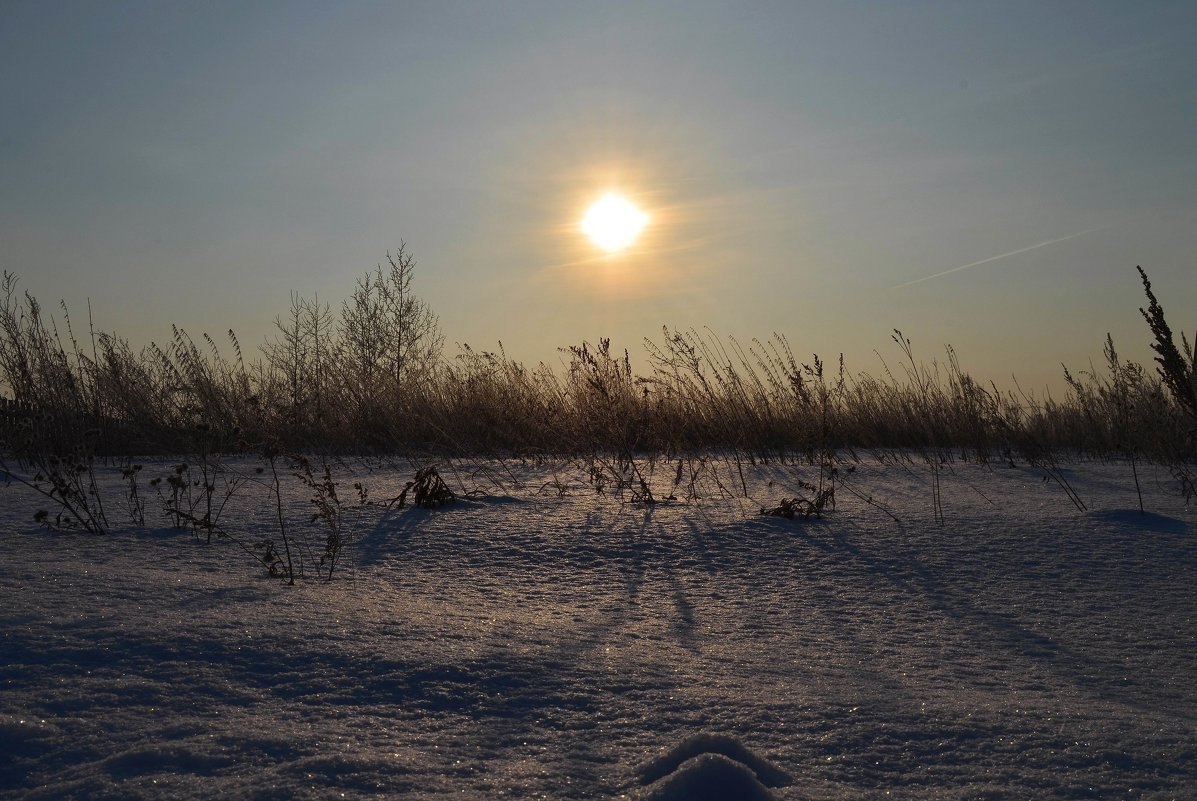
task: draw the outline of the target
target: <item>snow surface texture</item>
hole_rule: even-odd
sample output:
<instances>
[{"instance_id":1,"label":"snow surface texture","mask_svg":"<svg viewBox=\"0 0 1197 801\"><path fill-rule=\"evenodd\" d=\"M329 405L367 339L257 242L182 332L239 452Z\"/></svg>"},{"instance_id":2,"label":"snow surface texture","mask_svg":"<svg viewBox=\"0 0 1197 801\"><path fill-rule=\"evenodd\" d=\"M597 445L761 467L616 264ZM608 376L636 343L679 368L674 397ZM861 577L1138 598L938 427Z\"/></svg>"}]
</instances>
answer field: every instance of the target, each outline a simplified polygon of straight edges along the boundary
<instances>
[{"instance_id":1,"label":"snow surface texture","mask_svg":"<svg viewBox=\"0 0 1197 801\"><path fill-rule=\"evenodd\" d=\"M864 461L850 477L854 489L891 509L901 523L841 489L836 512L805 521L755 516L760 507L800 493L797 480L818 480L813 468L753 468L748 477L751 500L720 498L645 506L589 491L583 477L526 470L524 487L434 510L353 507L356 542L332 584L306 578L293 588L271 578L228 541L206 546L190 533L129 526L108 537L48 532L32 522L43 503L23 487L0 485L0 796L7 798L580 798L976 799L1197 798L1197 521L1165 470L1139 468L1149 515L1140 516L1129 465L1078 463L1065 473L1092 511L1081 513L1038 470L955 464L941 473L945 524L935 523L930 469ZM238 531L271 531L269 499L246 490L225 516ZM338 480L366 482L375 497L393 497L414 471L359 467ZM291 520L307 523L305 489L290 482ZM569 490L561 496L536 492L551 479ZM160 511L150 506L146 520L165 527Z\"/></svg>"}]
</instances>

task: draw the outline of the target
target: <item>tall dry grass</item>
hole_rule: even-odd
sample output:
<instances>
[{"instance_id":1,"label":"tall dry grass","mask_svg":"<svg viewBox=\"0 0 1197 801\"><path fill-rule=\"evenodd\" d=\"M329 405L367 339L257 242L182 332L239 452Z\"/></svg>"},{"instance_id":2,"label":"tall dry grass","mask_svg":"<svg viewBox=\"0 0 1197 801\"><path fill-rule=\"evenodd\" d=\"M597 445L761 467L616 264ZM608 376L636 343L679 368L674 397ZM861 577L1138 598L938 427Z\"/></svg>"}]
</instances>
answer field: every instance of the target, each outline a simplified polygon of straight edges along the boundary
<instances>
[{"instance_id":1,"label":"tall dry grass","mask_svg":"<svg viewBox=\"0 0 1197 801\"><path fill-rule=\"evenodd\" d=\"M966 372L950 347L943 361L925 362L899 331L880 375L852 372L843 362L797 357L784 334L745 342L703 330L669 330L646 342L647 362L637 366L607 339L562 348L562 364L527 366L505 354L462 347L446 358L436 317L412 292L413 259L404 248L359 281L338 309L293 294L289 312L276 319L277 336L248 359L232 330L223 343L175 329L169 342L137 348L115 335L90 329L78 340L67 309L50 316L33 296L19 291L16 277L5 273L0 301L0 379L10 403L0 408L0 433L5 451L66 453L84 443L92 454L231 453L269 448L332 453L583 456L607 459L613 470L636 468L636 459L714 451L745 460L802 459L817 462L829 454L859 449L920 453L932 464L958 458L1043 461L1063 452L1179 463L1194 458L1197 447L1197 374L1187 339L1178 350L1144 275L1150 307L1144 313L1160 356L1157 372L1122 360L1109 339L1103 368L1065 374L1068 390L1065 398L1033 398L978 381Z\"/></svg>"}]
</instances>

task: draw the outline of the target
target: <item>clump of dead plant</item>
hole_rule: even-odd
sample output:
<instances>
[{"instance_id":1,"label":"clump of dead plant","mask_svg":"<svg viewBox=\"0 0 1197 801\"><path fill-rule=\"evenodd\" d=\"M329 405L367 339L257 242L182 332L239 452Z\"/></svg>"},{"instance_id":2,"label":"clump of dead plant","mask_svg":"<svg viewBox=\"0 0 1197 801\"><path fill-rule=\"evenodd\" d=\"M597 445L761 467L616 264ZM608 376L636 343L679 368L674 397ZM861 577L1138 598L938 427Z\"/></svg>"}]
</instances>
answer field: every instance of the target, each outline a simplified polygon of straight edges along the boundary
<instances>
[{"instance_id":1,"label":"clump of dead plant","mask_svg":"<svg viewBox=\"0 0 1197 801\"><path fill-rule=\"evenodd\" d=\"M416 508L433 509L441 507L456 500L456 495L449 487L440 475L435 466L429 465L418 470L413 480L406 483L402 492L386 505L401 509L406 506L409 493L412 497L412 503Z\"/></svg>"}]
</instances>

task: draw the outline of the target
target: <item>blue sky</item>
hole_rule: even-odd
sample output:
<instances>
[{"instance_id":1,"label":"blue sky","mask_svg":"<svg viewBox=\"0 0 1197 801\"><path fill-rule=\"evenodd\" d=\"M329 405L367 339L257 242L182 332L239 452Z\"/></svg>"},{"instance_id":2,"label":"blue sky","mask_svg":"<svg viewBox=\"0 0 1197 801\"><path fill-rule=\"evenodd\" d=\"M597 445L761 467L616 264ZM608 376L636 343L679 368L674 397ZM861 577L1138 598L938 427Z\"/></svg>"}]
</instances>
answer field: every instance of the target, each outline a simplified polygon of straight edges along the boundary
<instances>
[{"instance_id":1,"label":"blue sky","mask_svg":"<svg viewBox=\"0 0 1197 801\"><path fill-rule=\"evenodd\" d=\"M895 362L889 331L900 327L925 359L940 358L948 342L977 378L1059 389L1061 361L1083 370L1111 331L1127 356L1149 360L1135 265L1146 267L1176 328L1197 326L1197 5L1186 3L713 3L689 2L169 3L3 3L0 15L0 264L47 305L63 297L81 317L90 298L97 326L141 342L168 339L172 322L195 334L235 329L248 347L261 342L295 290L338 305L356 278L404 240L418 260L416 289L438 311L447 339L493 350L498 341L525 361L557 360L557 348L606 335L631 349L663 326L702 327L746 339L784 332L798 354L846 355L849 369L878 371L877 351ZM613 187L639 202L654 220L633 253L603 258L576 230L587 203Z\"/></svg>"}]
</instances>

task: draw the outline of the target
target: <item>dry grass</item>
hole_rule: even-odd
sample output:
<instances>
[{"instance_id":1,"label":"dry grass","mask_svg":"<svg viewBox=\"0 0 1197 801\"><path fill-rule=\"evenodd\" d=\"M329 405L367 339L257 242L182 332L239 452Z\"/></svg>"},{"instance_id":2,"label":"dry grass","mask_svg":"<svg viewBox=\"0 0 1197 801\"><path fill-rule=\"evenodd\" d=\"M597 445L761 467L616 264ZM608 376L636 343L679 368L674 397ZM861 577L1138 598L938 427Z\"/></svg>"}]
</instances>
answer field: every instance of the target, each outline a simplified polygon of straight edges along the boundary
<instances>
[{"instance_id":1,"label":"dry grass","mask_svg":"<svg viewBox=\"0 0 1197 801\"><path fill-rule=\"evenodd\" d=\"M864 449L920 457L935 469L957 457L1004 462L1019 459L1050 467L1057 453L1121 456L1178 464L1194 458L1197 393L1192 351L1186 339L1178 350L1144 276L1150 307L1144 312L1160 353L1158 374L1119 359L1113 341L1106 341L1106 369L1064 374L1070 391L1064 400L1030 398L979 382L964 371L951 347L944 362L921 362L909 341L895 331L896 369L885 363L881 377L849 371L841 358L831 370L818 356L800 361L783 335L745 343L704 331L663 330L660 339L645 342L649 359L641 371L607 340L562 348L564 368L524 365L502 352L480 352L463 345L452 358L443 358L435 316L410 293L412 262L402 248L386 270L366 274L337 316L321 303L293 296L291 314L276 321L281 337L263 346L261 359L248 361L232 331L224 348L206 334L198 342L176 328L169 343L137 349L115 335L89 330L85 348L75 339L65 307L56 321L6 273L0 305L0 380L12 399L0 409L2 448L13 457L77 453L82 442L90 455L260 453L267 445L290 452L545 456L587 459L597 481L631 487L653 500L646 477L660 459L683 459L706 453L742 462L798 459L821 464L832 454Z\"/></svg>"}]
</instances>

